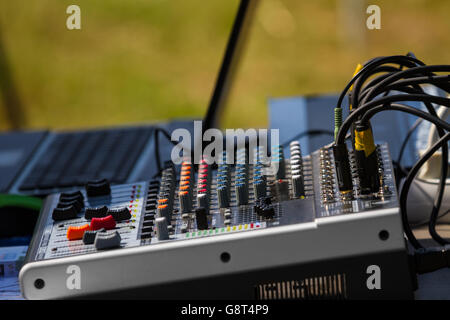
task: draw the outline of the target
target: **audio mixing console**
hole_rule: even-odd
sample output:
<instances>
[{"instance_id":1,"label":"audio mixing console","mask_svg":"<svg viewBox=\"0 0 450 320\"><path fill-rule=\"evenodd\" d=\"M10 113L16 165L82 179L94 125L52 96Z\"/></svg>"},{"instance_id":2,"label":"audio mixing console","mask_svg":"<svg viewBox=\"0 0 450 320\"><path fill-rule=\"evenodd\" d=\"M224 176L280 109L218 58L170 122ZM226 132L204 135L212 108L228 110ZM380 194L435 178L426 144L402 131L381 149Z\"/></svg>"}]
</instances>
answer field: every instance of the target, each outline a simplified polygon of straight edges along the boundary
<instances>
[{"instance_id":1,"label":"audio mixing console","mask_svg":"<svg viewBox=\"0 0 450 320\"><path fill-rule=\"evenodd\" d=\"M365 298L412 297L412 286L408 266L391 160L386 144L377 146L380 188L377 192L366 193L360 190L354 156L349 154L354 190L343 195L338 188L332 148L327 146L307 156L302 155L299 144L293 141L286 159L282 147L272 147L270 166L259 161L249 164L249 152L254 152L260 160L264 149L249 150L243 149L236 151L237 164L209 165L205 159L197 166L184 161L181 166L167 165L160 178L151 181L124 185L111 185L105 180L88 183L85 189L67 193L50 195L45 201L20 279L23 294L28 299L94 297L207 298L307 299L324 298ZM373 269L381 273L381 283L371 283Z\"/></svg>"}]
</instances>

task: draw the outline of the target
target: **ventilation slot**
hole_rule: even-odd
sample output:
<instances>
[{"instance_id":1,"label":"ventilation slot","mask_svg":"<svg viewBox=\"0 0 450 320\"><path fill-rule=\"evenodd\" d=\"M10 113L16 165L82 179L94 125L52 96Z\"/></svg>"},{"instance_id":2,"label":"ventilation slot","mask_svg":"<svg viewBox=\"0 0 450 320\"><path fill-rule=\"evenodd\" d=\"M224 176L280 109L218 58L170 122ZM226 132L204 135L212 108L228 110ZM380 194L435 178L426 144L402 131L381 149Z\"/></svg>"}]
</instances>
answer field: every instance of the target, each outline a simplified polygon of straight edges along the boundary
<instances>
[{"instance_id":1,"label":"ventilation slot","mask_svg":"<svg viewBox=\"0 0 450 320\"><path fill-rule=\"evenodd\" d=\"M283 281L260 284L255 286L256 294L256 298L260 300L291 299L313 300L320 299L347 299L346 284L346 279L345 274L335 274L331 275L307 278L300 280Z\"/></svg>"}]
</instances>

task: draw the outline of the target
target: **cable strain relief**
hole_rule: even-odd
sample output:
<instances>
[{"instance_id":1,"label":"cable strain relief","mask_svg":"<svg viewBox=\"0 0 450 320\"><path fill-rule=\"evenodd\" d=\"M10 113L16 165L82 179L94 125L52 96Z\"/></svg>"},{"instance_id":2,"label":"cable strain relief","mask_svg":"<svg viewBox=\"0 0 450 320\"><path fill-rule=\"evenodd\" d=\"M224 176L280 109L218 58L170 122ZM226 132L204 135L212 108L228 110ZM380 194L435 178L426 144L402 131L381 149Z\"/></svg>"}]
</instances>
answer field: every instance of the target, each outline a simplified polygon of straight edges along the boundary
<instances>
[{"instance_id":1,"label":"cable strain relief","mask_svg":"<svg viewBox=\"0 0 450 320\"><path fill-rule=\"evenodd\" d=\"M420 274L432 272L444 268L450 268L450 245L446 245L442 247L420 248L415 250L414 257L414 268L416 273Z\"/></svg>"},{"instance_id":2,"label":"cable strain relief","mask_svg":"<svg viewBox=\"0 0 450 320\"><path fill-rule=\"evenodd\" d=\"M342 124L342 108L334 108L334 122L335 126L334 131L334 136L335 140L336 140L339 130Z\"/></svg>"}]
</instances>

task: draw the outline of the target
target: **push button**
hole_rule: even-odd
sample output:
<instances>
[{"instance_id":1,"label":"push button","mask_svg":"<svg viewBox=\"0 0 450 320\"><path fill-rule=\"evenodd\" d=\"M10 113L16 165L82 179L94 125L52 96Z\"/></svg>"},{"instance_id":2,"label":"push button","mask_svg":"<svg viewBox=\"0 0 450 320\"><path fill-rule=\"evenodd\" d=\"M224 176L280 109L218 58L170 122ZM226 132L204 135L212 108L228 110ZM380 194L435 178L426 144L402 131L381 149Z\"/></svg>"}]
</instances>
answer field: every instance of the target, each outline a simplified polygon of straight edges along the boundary
<instances>
[{"instance_id":1,"label":"push button","mask_svg":"<svg viewBox=\"0 0 450 320\"><path fill-rule=\"evenodd\" d=\"M91 230L97 230L103 228L107 230L109 230L115 228L116 224L116 223L112 215L109 215L103 218L92 218L90 226L91 228Z\"/></svg>"},{"instance_id":2,"label":"push button","mask_svg":"<svg viewBox=\"0 0 450 320\"><path fill-rule=\"evenodd\" d=\"M111 191L110 184L108 180L104 179L100 180L94 181L89 181L85 186L87 194L89 197L102 196L110 195Z\"/></svg>"}]
</instances>

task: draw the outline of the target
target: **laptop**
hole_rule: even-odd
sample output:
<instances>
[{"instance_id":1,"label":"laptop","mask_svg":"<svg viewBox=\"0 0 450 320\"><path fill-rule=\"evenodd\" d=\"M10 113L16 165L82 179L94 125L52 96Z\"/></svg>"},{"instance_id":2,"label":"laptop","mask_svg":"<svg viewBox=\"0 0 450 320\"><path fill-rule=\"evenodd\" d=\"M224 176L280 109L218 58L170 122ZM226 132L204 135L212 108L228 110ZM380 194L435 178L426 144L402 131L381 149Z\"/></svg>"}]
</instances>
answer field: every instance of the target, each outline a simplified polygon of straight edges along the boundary
<instances>
[{"instance_id":1,"label":"laptop","mask_svg":"<svg viewBox=\"0 0 450 320\"><path fill-rule=\"evenodd\" d=\"M155 124L169 132L177 128L186 128L192 132L193 128L193 120L182 120L164 123L106 128L80 131L43 131L9 132L0 134L0 192L40 196L84 186L89 181L106 179L113 184L150 180L157 172L154 150L155 139L160 139L159 143L162 157L166 157L161 162L168 159L171 146L162 135L156 135ZM216 126L221 107L226 99L227 88L236 68L245 30L247 29L249 12L254 11L254 1L242 0L239 5L228 40L207 111L203 120L204 129Z\"/></svg>"}]
</instances>

